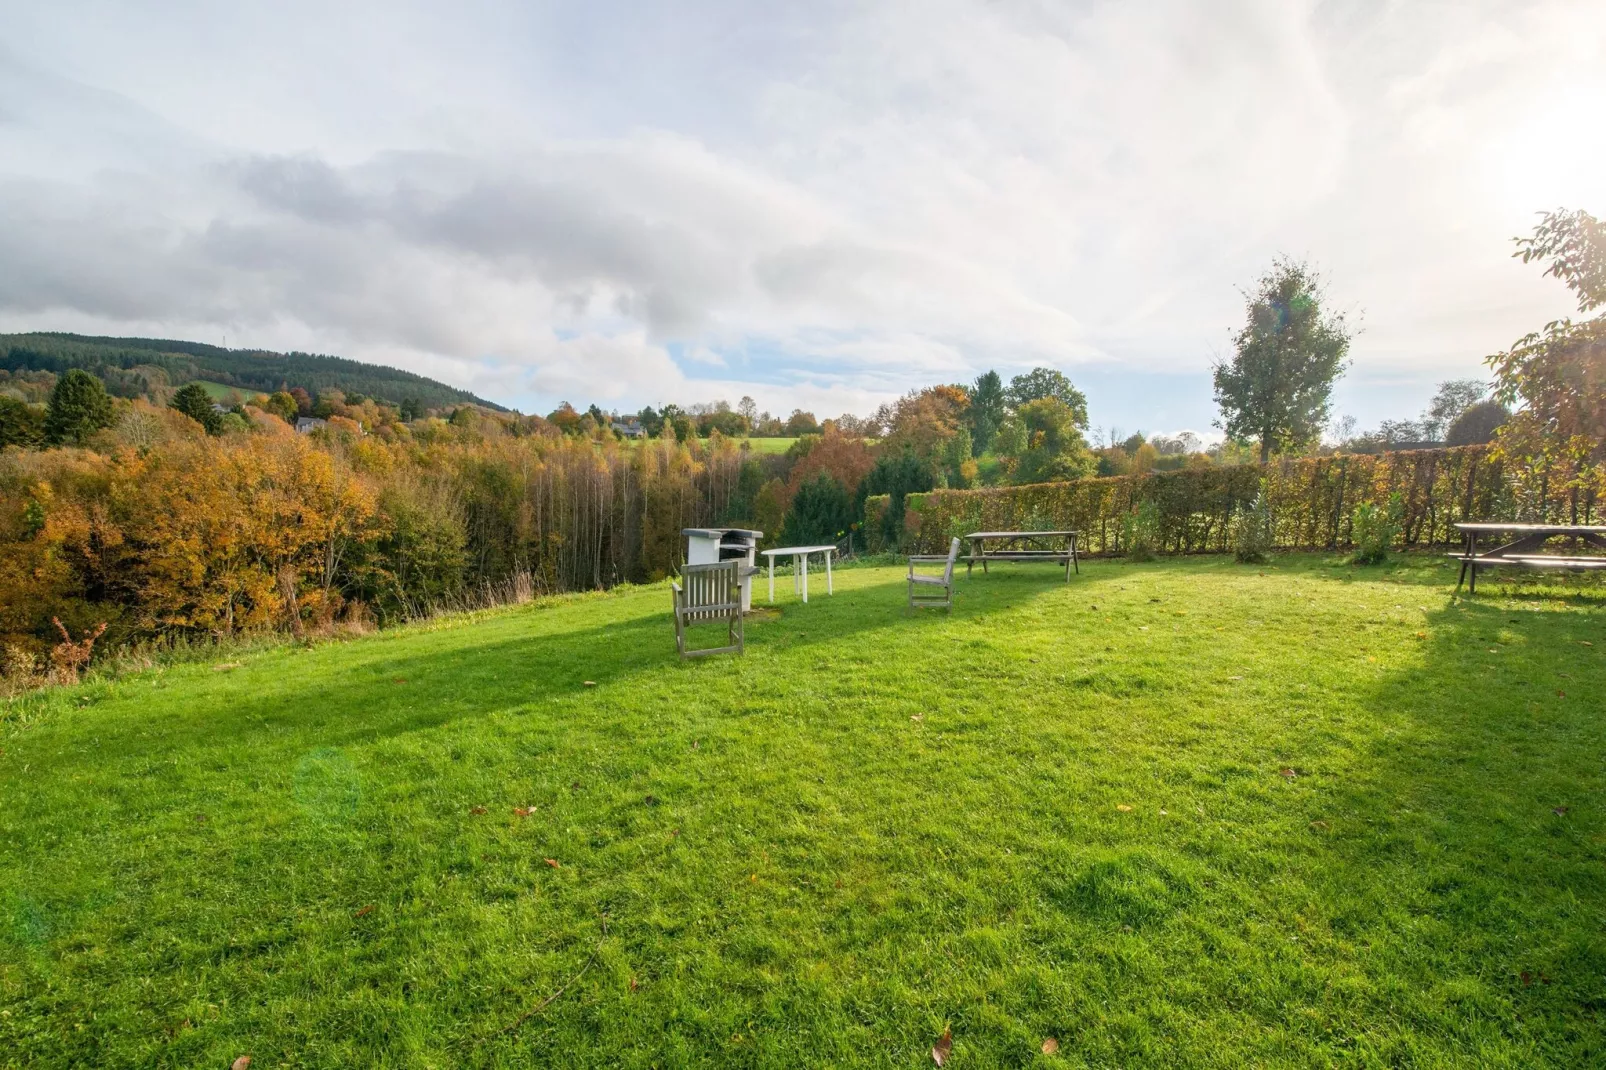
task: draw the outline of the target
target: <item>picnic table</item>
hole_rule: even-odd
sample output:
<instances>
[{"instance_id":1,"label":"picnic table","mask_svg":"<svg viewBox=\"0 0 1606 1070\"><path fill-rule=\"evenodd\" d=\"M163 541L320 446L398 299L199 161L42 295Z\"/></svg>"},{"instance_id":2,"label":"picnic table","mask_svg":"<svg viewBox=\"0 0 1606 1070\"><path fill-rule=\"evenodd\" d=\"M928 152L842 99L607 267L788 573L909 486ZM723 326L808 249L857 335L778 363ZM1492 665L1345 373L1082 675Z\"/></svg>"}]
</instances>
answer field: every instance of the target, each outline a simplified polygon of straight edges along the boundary
<instances>
[{"instance_id":1,"label":"picnic table","mask_svg":"<svg viewBox=\"0 0 1606 1070\"><path fill-rule=\"evenodd\" d=\"M1606 568L1606 556L1570 555L1541 552L1545 542L1554 537L1572 537L1599 549L1606 550L1606 525L1562 525L1498 522L1455 523L1467 539L1464 552L1449 555L1462 563L1456 590L1470 577L1469 593L1475 593L1477 569L1501 566L1582 570ZM1481 553L1477 549L1480 536L1513 535L1515 539Z\"/></svg>"},{"instance_id":2,"label":"picnic table","mask_svg":"<svg viewBox=\"0 0 1606 1070\"><path fill-rule=\"evenodd\" d=\"M1046 561L1065 564L1065 581L1069 581L1073 569L1079 574L1077 547L1079 532L1072 530L1057 531L1004 531L974 532L964 536L969 543L970 551L966 558L967 575L971 573L975 563L981 562L986 573L990 561Z\"/></svg>"},{"instance_id":3,"label":"picnic table","mask_svg":"<svg viewBox=\"0 0 1606 1070\"><path fill-rule=\"evenodd\" d=\"M761 551L762 555L768 558L769 586L769 602L775 602L775 561L777 556L791 556L793 563L794 591L800 594L803 602L808 603L808 556L819 552L824 555L828 595L832 593L832 581L831 564L832 556L837 548L834 544L809 546L783 547Z\"/></svg>"}]
</instances>

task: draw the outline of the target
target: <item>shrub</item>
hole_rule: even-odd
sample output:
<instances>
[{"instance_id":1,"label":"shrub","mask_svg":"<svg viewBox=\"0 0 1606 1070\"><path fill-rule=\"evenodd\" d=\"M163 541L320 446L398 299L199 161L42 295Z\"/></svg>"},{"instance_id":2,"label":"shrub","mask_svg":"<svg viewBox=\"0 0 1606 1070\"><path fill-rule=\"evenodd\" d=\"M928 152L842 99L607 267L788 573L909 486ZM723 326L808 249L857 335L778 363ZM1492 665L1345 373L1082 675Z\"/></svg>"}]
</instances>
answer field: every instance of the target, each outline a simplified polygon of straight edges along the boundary
<instances>
[{"instance_id":1,"label":"shrub","mask_svg":"<svg viewBox=\"0 0 1606 1070\"><path fill-rule=\"evenodd\" d=\"M1355 548L1350 560L1354 564L1373 565L1383 562L1400 532L1400 520L1403 510L1400 494L1396 493L1391 495L1386 505L1381 507L1373 503L1366 503L1356 508L1352 516L1352 538Z\"/></svg>"},{"instance_id":2,"label":"shrub","mask_svg":"<svg viewBox=\"0 0 1606 1070\"><path fill-rule=\"evenodd\" d=\"M1230 541L1236 560L1241 563L1264 563L1272 544L1271 517L1264 488L1253 501L1235 511L1231 524Z\"/></svg>"},{"instance_id":3,"label":"shrub","mask_svg":"<svg viewBox=\"0 0 1606 1070\"><path fill-rule=\"evenodd\" d=\"M1161 538L1159 506L1155 501L1148 500L1142 502L1123 518L1123 541L1128 559L1137 562L1145 562L1153 559L1160 545Z\"/></svg>"}]
</instances>

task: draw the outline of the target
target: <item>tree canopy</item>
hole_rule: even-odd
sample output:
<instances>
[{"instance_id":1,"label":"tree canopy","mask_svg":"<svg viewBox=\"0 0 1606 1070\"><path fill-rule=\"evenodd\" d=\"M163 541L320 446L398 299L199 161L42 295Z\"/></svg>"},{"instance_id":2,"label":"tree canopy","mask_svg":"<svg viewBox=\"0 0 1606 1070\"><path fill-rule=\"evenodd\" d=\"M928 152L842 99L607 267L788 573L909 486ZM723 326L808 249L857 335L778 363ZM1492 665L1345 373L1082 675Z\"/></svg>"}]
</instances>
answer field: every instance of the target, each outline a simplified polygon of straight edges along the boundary
<instances>
[{"instance_id":1,"label":"tree canopy","mask_svg":"<svg viewBox=\"0 0 1606 1070\"><path fill-rule=\"evenodd\" d=\"M1303 263L1279 257L1251 292L1246 292L1247 322L1234 338L1235 356L1214 366L1215 397L1222 416L1218 423L1233 440L1258 442L1261 463L1266 463L1273 451L1302 446L1316 440L1327 420L1333 384L1345 368L1352 330L1344 315L1324 310L1325 296L1319 274Z\"/></svg>"},{"instance_id":2,"label":"tree canopy","mask_svg":"<svg viewBox=\"0 0 1606 1070\"><path fill-rule=\"evenodd\" d=\"M1010 405L1017 409L1038 398L1054 398L1062 402L1070 409L1076 427L1085 429L1088 424L1087 400L1083 392L1076 388L1063 373L1055 369L1044 367L1035 367L1032 371L1013 377L1007 392L1007 399Z\"/></svg>"},{"instance_id":3,"label":"tree canopy","mask_svg":"<svg viewBox=\"0 0 1606 1070\"><path fill-rule=\"evenodd\" d=\"M45 439L52 444L80 445L95 432L111 425L113 410L112 402L101 380L81 369L72 368L58 379L51 396L43 427Z\"/></svg>"}]
</instances>

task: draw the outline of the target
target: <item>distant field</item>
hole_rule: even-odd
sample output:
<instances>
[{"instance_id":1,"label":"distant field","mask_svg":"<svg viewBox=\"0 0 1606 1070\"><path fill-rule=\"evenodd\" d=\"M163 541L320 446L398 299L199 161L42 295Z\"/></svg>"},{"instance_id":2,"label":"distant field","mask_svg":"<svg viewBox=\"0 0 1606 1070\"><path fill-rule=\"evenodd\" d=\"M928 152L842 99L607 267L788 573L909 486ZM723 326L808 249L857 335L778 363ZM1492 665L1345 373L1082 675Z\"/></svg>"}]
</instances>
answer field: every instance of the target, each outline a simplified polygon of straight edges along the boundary
<instances>
[{"instance_id":1,"label":"distant field","mask_svg":"<svg viewBox=\"0 0 1606 1070\"><path fill-rule=\"evenodd\" d=\"M222 384L214 381L202 380L192 380L203 387L214 400L221 402L227 402L236 397L242 402L256 395L259 391ZM190 385L186 383L180 385Z\"/></svg>"},{"instance_id":2,"label":"distant field","mask_svg":"<svg viewBox=\"0 0 1606 1070\"><path fill-rule=\"evenodd\" d=\"M752 452L764 454L781 454L786 452L792 445L798 441L798 437L754 438L744 440L751 448Z\"/></svg>"}]
</instances>

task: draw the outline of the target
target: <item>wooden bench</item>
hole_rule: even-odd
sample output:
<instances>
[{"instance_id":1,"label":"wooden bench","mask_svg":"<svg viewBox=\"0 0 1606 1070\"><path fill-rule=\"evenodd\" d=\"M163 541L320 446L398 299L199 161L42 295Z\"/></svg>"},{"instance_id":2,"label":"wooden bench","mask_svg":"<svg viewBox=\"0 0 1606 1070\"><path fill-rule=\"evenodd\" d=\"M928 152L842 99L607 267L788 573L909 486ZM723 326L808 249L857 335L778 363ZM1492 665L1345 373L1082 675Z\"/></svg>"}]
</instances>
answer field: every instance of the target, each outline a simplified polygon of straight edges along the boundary
<instances>
[{"instance_id":1,"label":"wooden bench","mask_svg":"<svg viewBox=\"0 0 1606 1070\"><path fill-rule=\"evenodd\" d=\"M1606 568L1606 556L1539 553L1548 540L1559 537L1572 538L1606 551L1606 526L1588 525L1561 525L1481 522L1455 524L1467 539L1465 551L1447 556L1462 563L1456 589L1467 581L1469 594L1475 593L1478 570L1494 567L1510 567L1583 571ZM1477 549L1478 537L1497 534L1516 535L1511 542L1480 553Z\"/></svg>"},{"instance_id":2,"label":"wooden bench","mask_svg":"<svg viewBox=\"0 0 1606 1070\"><path fill-rule=\"evenodd\" d=\"M973 571L974 564L981 563L986 574L989 562L1045 562L1064 565L1067 583L1073 571L1079 574L1078 546L1078 531L1063 530L1059 531L1011 531L973 532L964 537L970 542L970 553L963 558L967 566L967 575ZM1050 542L1063 542L1062 547L1050 547ZM987 549L989 541L998 545L996 549Z\"/></svg>"}]
</instances>

